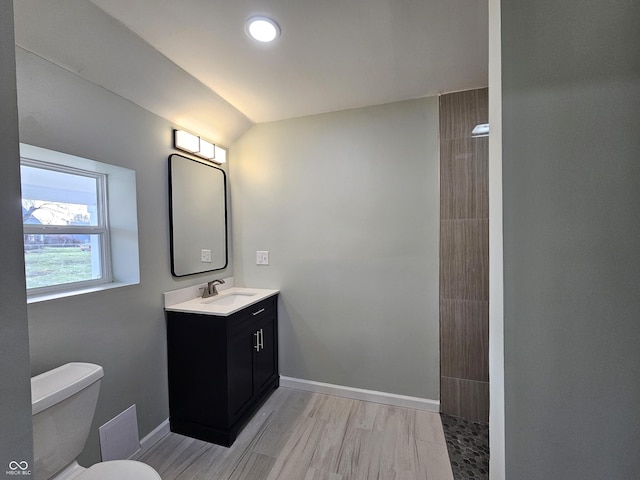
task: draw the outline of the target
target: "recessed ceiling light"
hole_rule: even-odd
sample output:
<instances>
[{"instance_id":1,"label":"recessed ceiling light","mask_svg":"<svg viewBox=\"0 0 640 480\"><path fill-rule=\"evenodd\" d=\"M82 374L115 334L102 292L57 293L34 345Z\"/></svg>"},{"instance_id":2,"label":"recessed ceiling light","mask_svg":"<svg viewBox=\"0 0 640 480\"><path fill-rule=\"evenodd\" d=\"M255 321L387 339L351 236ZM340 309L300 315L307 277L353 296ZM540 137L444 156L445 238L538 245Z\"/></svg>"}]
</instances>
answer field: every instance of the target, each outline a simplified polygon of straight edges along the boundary
<instances>
[{"instance_id":1,"label":"recessed ceiling light","mask_svg":"<svg viewBox=\"0 0 640 480\"><path fill-rule=\"evenodd\" d=\"M248 19L245 24L245 31L250 37L260 42L266 43L271 42L280 36L280 29L277 23L273 20L267 17L261 16L253 16Z\"/></svg>"}]
</instances>

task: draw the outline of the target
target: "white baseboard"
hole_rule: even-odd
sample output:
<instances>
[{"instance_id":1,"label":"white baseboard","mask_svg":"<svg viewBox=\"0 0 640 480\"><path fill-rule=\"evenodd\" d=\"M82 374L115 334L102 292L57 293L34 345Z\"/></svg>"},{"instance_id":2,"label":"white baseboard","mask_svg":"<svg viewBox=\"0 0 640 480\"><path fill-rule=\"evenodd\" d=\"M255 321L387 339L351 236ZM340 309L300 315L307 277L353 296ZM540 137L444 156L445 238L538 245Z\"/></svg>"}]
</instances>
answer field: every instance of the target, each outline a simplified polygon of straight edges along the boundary
<instances>
[{"instance_id":1,"label":"white baseboard","mask_svg":"<svg viewBox=\"0 0 640 480\"><path fill-rule=\"evenodd\" d=\"M164 421L140 441L140 449L133 455L128 459L133 460L137 459L149 450L159 441L170 432L169 418Z\"/></svg>"},{"instance_id":2,"label":"white baseboard","mask_svg":"<svg viewBox=\"0 0 640 480\"><path fill-rule=\"evenodd\" d=\"M439 413L440 409L440 402L436 400L427 399L369 390L337 385L307 380L284 376L280 376L280 386L301 390L349 398L394 406L412 408L430 412Z\"/></svg>"},{"instance_id":3,"label":"white baseboard","mask_svg":"<svg viewBox=\"0 0 640 480\"><path fill-rule=\"evenodd\" d=\"M284 376L280 376L280 386L317 393L325 394L395 406L411 408L435 413L439 413L440 407L440 401L434 400L356 388L331 384ZM167 419L140 441L140 449L129 458L134 460L140 457L149 450L159 441L170 432L169 420Z\"/></svg>"}]
</instances>

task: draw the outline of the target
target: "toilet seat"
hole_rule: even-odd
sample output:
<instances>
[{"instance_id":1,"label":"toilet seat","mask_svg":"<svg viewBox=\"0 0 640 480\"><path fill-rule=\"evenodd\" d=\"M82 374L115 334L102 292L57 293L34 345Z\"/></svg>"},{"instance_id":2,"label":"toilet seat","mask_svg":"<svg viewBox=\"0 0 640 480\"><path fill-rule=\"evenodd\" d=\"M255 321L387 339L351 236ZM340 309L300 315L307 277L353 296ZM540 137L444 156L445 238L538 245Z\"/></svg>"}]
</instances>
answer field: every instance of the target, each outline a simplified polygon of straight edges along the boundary
<instances>
[{"instance_id":1,"label":"toilet seat","mask_svg":"<svg viewBox=\"0 0 640 480\"><path fill-rule=\"evenodd\" d=\"M100 462L88 468L75 478L75 480L161 480L160 475L151 467L141 462L129 460L114 460L112 461Z\"/></svg>"}]
</instances>

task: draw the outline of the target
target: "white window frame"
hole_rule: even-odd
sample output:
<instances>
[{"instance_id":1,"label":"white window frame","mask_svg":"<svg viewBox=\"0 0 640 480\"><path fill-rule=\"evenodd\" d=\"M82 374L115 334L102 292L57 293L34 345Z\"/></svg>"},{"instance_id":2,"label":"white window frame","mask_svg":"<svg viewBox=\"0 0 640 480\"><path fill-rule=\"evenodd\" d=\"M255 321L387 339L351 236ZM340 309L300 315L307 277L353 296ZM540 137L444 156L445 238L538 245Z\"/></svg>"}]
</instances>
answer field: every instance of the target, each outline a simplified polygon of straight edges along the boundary
<instances>
[{"instance_id":1,"label":"white window frame","mask_svg":"<svg viewBox=\"0 0 640 480\"><path fill-rule=\"evenodd\" d=\"M62 165L54 164L48 162L21 157L21 165L51 171L91 178L96 180L97 226L83 225L53 225L23 224L24 235L58 235L67 234L90 235L98 235L100 248L99 255L101 278L56 284L43 287L27 288L27 295L33 295L64 291L70 291L112 282L110 239L107 188L107 175Z\"/></svg>"}]
</instances>

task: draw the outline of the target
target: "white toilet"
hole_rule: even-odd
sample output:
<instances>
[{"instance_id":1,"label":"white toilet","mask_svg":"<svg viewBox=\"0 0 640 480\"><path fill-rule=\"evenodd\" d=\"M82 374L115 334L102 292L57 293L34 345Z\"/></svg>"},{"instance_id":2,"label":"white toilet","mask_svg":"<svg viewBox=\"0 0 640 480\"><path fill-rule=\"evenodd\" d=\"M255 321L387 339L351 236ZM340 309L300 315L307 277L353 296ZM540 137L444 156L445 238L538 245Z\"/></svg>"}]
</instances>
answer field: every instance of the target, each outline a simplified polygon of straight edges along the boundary
<instances>
[{"instance_id":1,"label":"white toilet","mask_svg":"<svg viewBox=\"0 0 640 480\"><path fill-rule=\"evenodd\" d=\"M103 370L101 366L88 363L70 363L31 378L34 449L34 480L161 480L160 476L152 467L140 462L125 460L110 461L98 463L88 468L81 467L75 460L84 448L89 432L97 402Z\"/></svg>"}]
</instances>

